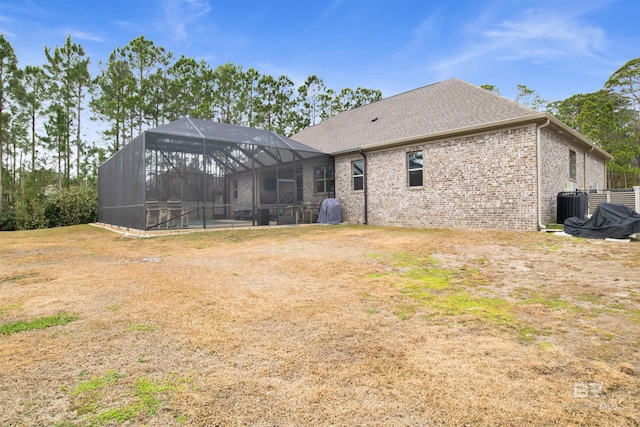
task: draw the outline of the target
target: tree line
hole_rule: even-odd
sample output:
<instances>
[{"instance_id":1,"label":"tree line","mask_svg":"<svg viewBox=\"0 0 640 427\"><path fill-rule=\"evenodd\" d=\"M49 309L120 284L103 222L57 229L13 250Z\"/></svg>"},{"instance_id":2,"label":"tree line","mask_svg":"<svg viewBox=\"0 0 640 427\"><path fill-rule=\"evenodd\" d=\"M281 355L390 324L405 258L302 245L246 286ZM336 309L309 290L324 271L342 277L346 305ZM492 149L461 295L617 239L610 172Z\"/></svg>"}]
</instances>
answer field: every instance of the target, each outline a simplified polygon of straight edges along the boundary
<instances>
[{"instance_id":1,"label":"tree line","mask_svg":"<svg viewBox=\"0 0 640 427\"><path fill-rule=\"evenodd\" d=\"M603 85L603 88L593 93L577 94L563 100L551 102L540 97L536 91L522 84L516 86L517 95L515 101L535 109L548 112L595 143L614 156L614 161L607 163L607 188L628 188L640 184L640 57L629 61L611 75ZM484 89L499 93L499 89L495 85L485 84Z\"/></svg>"},{"instance_id":2,"label":"tree line","mask_svg":"<svg viewBox=\"0 0 640 427\"><path fill-rule=\"evenodd\" d=\"M571 127L587 137L613 155L615 160L607 164L608 175L607 180L609 188L628 188L632 186L640 185L640 57L629 61L611 75L602 89L592 93L574 95L564 100L552 102L547 105L549 112Z\"/></svg>"},{"instance_id":3,"label":"tree line","mask_svg":"<svg viewBox=\"0 0 640 427\"><path fill-rule=\"evenodd\" d=\"M141 36L114 50L106 61L98 63L99 73L92 75L89 68L90 60L82 46L68 37L62 46L44 47L43 65L21 67L9 41L0 33L0 231L4 222L17 221L17 227L30 228L51 225L46 208L52 199L60 203L60 194L69 194L68 199L93 203L97 179L97 167L125 144L146 129L159 126L186 116L270 130L288 136L341 112L382 99L382 91L359 87L336 91L326 86L320 77L311 74L298 88L287 75L273 76L229 62L213 68L204 60L199 61L182 55L176 59L173 53ZM640 58L630 61L612 75L599 92L579 94L561 101L548 102L524 85L518 85L516 101L536 109L549 112L614 155L615 159L609 166L608 186L614 188L640 184ZM100 128L101 141L89 140L85 137L87 129ZM72 187L86 188L81 198ZM500 92L494 85L482 85L485 89ZM86 210L94 212L93 205Z\"/></svg>"},{"instance_id":4,"label":"tree line","mask_svg":"<svg viewBox=\"0 0 640 427\"><path fill-rule=\"evenodd\" d=\"M44 198L49 193L74 185L86 185L95 187L97 168L103 161L144 130L171 122L185 116L270 130L288 136L341 112L381 99L382 91L359 87L336 91L326 86L320 77L311 74L299 88L287 75L273 76L261 73L256 69L228 63L212 68L205 60L199 61L182 55L175 60L173 53L141 36L114 50L106 61L99 63L99 74L91 75L89 67L90 60L82 46L68 37L62 46L44 47L44 65L20 68L13 48L4 35L0 36L0 208ZM86 140L87 119L100 124L102 141Z\"/></svg>"}]
</instances>

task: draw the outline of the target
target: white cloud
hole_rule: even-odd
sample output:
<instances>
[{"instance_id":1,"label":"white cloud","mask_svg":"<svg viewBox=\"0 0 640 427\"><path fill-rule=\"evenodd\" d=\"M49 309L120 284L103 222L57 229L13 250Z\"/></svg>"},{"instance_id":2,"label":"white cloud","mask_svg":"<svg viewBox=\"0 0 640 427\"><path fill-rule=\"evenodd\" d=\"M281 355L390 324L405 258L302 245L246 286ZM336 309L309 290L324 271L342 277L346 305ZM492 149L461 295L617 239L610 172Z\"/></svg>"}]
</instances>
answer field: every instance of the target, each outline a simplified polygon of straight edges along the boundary
<instances>
[{"instance_id":1,"label":"white cloud","mask_svg":"<svg viewBox=\"0 0 640 427\"><path fill-rule=\"evenodd\" d=\"M580 21L572 17L553 12L529 10L519 16L492 25L488 28L481 29L471 34L471 39L464 43L464 49L453 55L440 59L433 68L440 71L444 71L480 58L495 61L510 61L529 60L533 62L543 62L550 59L565 57L571 58L582 57L597 57L603 55L606 42L606 36L603 30L599 28Z\"/></svg>"},{"instance_id":2,"label":"white cloud","mask_svg":"<svg viewBox=\"0 0 640 427\"><path fill-rule=\"evenodd\" d=\"M135 30L139 31L140 29L140 24L135 22L122 20L114 20L113 24L125 30L131 31Z\"/></svg>"},{"instance_id":3,"label":"white cloud","mask_svg":"<svg viewBox=\"0 0 640 427\"><path fill-rule=\"evenodd\" d=\"M324 11L317 20L318 23L321 23L328 19L335 13L344 1L345 0L335 0L331 2L331 4L327 7L326 7Z\"/></svg>"},{"instance_id":4,"label":"white cloud","mask_svg":"<svg viewBox=\"0 0 640 427\"><path fill-rule=\"evenodd\" d=\"M207 15L212 10L208 0L164 0L161 5L164 15L164 22L160 23L163 29L170 31L176 40L185 41L188 39L188 30L198 19Z\"/></svg>"},{"instance_id":5,"label":"white cloud","mask_svg":"<svg viewBox=\"0 0 640 427\"><path fill-rule=\"evenodd\" d=\"M16 36L16 34L0 25L0 34L2 34L6 37L4 38L15 38Z\"/></svg>"},{"instance_id":6,"label":"white cloud","mask_svg":"<svg viewBox=\"0 0 640 427\"><path fill-rule=\"evenodd\" d=\"M4 14L11 15L20 15L25 14L29 16L44 15L48 13L46 9L42 7L31 1L15 2L9 2L3 1L1 6L2 10L0 11Z\"/></svg>"},{"instance_id":7,"label":"white cloud","mask_svg":"<svg viewBox=\"0 0 640 427\"><path fill-rule=\"evenodd\" d=\"M413 34L416 40L422 41L427 38L434 36L439 30L442 22L442 18L440 10L436 10L426 17L418 27L413 30Z\"/></svg>"},{"instance_id":8,"label":"white cloud","mask_svg":"<svg viewBox=\"0 0 640 427\"><path fill-rule=\"evenodd\" d=\"M414 56L416 52L427 48L430 42L434 42L438 37L443 24L443 15L441 9L434 9L427 17L422 20L420 24L408 33L409 37L408 42L397 51L393 56L394 60L399 61L405 60L405 58Z\"/></svg>"},{"instance_id":9,"label":"white cloud","mask_svg":"<svg viewBox=\"0 0 640 427\"><path fill-rule=\"evenodd\" d=\"M80 30L76 30L66 27L59 31L64 34L64 36L70 35L74 39L103 43L105 41L103 37L93 33Z\"/></svg>"},{"instance_id":10,"label":"white cloud","mask_svg":"<svg viewBox=\"0 0 640 427\"><path fill-rule=\"evenodd\" d=\"M521 52L515 57L535 57L539 54L545 54L548 49L538 49L537 46L549 46L559 54L570 55L575 54L589 56L602 49L604 38L604 32L600 29L554 13L528 11L524 16L518 19L505 21L498 25L497 29L485 31L483 35L496 47L502 47ZM527 56L526 51L531 49L531 53Z\"/></svg>"}]
</instances>

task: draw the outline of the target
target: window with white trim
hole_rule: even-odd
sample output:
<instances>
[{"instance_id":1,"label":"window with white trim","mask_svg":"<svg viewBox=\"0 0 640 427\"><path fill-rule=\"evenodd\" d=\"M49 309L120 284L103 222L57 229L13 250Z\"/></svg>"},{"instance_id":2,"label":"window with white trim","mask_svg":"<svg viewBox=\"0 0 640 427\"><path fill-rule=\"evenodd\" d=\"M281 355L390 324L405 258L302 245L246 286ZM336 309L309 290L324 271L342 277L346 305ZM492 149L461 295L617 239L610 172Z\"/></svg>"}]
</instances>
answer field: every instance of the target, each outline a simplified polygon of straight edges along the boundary
<instances>
[{"instance_id":1,"label":"window with white trim","mask_svg":"<svg viewBox=\"0 0 640 427\"><path fill-rule=\"evenodd\" d=\"M577 179L577 171L576 166L577 156L575 151L571 150L569 150L569 177L572 181Z\"/></svg>"},{"instance_id":2,"label":"window with white trim","mask_svg":"<svg viewBox=\"0 0 640 427\"><path fill-rule=\"evenodd\" d=\"M364 160L360 160L352 161L353 190L357 191L364 189Z\"/></svg>"},{"instance_id":3,"label":"window with white trim","mask_svg":"<svg viewBox=\"0 0 640 427\"><path fill-rule=\"evenodd\" d=\"M408 179L408 183L409 187L414 187L423 186L423 153L421 150L416 152L411 152L407 154Z\"/></svg>"}]
</instances>

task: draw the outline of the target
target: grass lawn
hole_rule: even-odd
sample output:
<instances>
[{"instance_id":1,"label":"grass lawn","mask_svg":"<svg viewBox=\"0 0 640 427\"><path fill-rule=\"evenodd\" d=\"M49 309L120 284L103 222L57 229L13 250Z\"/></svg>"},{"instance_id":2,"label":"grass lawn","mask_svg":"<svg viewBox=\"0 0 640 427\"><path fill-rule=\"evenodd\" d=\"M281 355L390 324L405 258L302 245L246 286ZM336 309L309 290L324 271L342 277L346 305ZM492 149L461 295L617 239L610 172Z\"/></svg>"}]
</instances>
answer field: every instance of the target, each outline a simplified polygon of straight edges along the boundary
<instances>
[{"instance_id":1,"label":"grass lawn","mask_svg":"<svg viewBox=\"0 0 640 427\"><path fill-rule=\"evenodd\" d=\"M111 425L293 426L304 425L360 426L569 425L634 426L640 424L640 244L587 240L534 233L408 229L345 225L225 230L145 239L123 237L108 230L87 226L0 234L0 425L94 426Z\"/></svg>"}]
</instances>

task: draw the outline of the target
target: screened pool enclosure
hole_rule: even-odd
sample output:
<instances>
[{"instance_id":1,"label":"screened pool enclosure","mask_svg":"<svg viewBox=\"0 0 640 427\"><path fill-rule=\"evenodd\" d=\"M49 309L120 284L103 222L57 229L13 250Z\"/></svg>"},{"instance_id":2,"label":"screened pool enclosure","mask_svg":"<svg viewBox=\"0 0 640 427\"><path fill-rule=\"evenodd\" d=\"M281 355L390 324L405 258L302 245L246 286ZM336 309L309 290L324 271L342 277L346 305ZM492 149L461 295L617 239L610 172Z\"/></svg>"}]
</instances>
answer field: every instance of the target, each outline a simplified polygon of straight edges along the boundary
<instances>
[{"instance_id":1,"label":"screened pool enclosure","mask_svg":"<svg viewBox=\"0 0 640 427\"><path fill-rule=\"evenodd\" d=\"M99 167L99 222L140 230L221 227L248 225L289 224L315 222L320 205L325 198L334 196L333 158L321 152L270 131L256 129L189 118L183 118L169 124L143 132Z\"/></svg>"}]
</instances>

